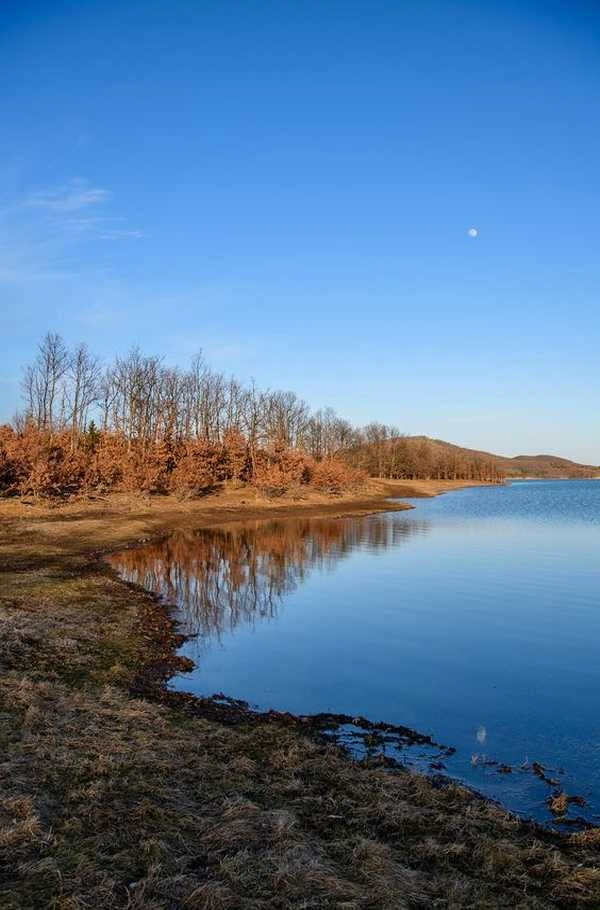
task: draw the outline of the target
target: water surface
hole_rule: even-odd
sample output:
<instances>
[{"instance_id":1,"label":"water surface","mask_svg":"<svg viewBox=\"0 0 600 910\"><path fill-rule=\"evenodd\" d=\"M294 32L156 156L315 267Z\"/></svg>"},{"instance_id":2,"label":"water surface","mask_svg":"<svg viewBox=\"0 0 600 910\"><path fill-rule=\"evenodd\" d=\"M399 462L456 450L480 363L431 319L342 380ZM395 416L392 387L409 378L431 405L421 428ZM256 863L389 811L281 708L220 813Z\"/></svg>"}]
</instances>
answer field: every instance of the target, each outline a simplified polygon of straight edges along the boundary
<instances>
[{"instance_id":1,"label":"water surface","mask_svg":"<svg viewBox=\"0 0 600 910\"><path fill-rule=\"evenodd\" d=\"M112 561L123 576L175 601L183 631L192 636L181 650L198 664L195 670L172 681L175 688L200 694L224 693L257 706L301 713L340 712L407 725L458 748L445 770L517 811L546 821L550 817L545 801L553 788L586 797L586 807L572 806L568 814L600 821L600 481L517 482L510 486L469 489L414 503L414 511L344 519L304 519L254 522L223 529L174 534L164 542L117 555ZM547 785L530 771L533 761L543 764L556 785ZM509 775L491 761L513 767Z\"/></svg>"}]
</instances>

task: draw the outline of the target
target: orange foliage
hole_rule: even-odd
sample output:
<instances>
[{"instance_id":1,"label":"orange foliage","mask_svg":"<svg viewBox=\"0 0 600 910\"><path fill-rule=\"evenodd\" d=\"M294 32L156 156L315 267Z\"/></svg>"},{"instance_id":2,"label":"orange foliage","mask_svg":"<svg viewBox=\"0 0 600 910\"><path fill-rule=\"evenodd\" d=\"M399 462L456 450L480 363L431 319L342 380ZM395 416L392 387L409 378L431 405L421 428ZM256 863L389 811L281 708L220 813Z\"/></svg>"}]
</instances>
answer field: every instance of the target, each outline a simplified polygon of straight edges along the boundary
<instances>
[{"instance_id":1,"label":"orange foliage","mask_svg":"<svg viewBox=\"0 0 600 910\"><path fill-rule=\"evenodd\" d=\"M314 459L302 452L288 448L281 444L277 444L273 449L259 452L256 457L253 478L253 482L260 490L268 495L277 496L301 485L309 483L314 464Z\"/></svg>"},{"instance_id":2,"label":"orange foliage","mask_svg":"<svg viewBox=\"0 0 600 910\"><path fill-rule=\"evenodd\" d=\"M232 429L225 432L223 441L223 445L227 460L227 467L228 477L233 480L241 481L249 479L251 475L251 464L247 441L241 432Z\"/></svg>"},{"instance_id":3,"label":"orange foliage","mask_svg":"<svg viewBox=\"0 0 600 910\"><path fill-rule=\"evenodd\" d=\"M101 433L99 439L88 446L89 454L88 466L86 474L86 487L100 491L108 491L112 489L117 489L122 485L126 470L126 464L128 457L128 449L127 442L123 436L117 434Z\"/></svg>"},{"instance_id":4,"label":"orange foliage","mask_svg":"<svg viewBox=\"0 0 600 910\"><path fill-rule=\"evenodd\" d=\"M0 428L0 495L31 495L49 497L62 497L82 492L115 490L159 494L174 492L180 495L198 495L208 492L224 481L232 480L249 482L268 495L275 496L311 484L327 493L338 493L355 485L364 476L336 459L318 462L304 452L278 444L271 449L254 451L252 459L246 439L239 433L227 433L222 444L200 441L176 442L168 438L143 444L115 432L91 430L81 435L74 447L71 433L63 431L52 434L29 424L19 433L7 426Z\"/></svg>"},{"instance_id":5,"label":"orange foliage","mask_svg":"<svg viewBox=\"0 0 600 910\"><path fill-rule=\"evenodd\" d=\"M14 432L9 426L2 426L0 429L0 491L13 492L18 488L20 478L18 463L13 459Z\"/></svg>"},{"instance_id":6,"label":"orange foliage","mask_svg":"<svg viewBox=\"0 0 600 910\"><path fill-rule=\"evenodd\" d=\"M334 458L328 458L314 464L311 480L313 486L322 491L332 494L339 494L345 490L358 487L364 482L366 475L361 471L353 468L341 461Z\"/></svg>"},{"instance_id":7,"label":"orange foliage","mask_svg":"<svg viewBox=\"0 0 600 910\"><path fill-rule=\"evenodd\" d=\"M52 496L69 494L81 488L85 472L85 459L76 452L72 452L70 435L64 432L53 434L41 431L32 425L28 425L23 433L16 433L8 427L2 427L2 456L1 461L5 481L0 488L0 492L16 493L39 496Z\"/></svg>"},{"instance_id":8,"label":"orange foliage","mask_svg":"<svg viewBox=\"0 0 600 910\"><path fill-rule=\"evenodd\" d=\"M170 489L171 476L177 465L179 454L178 447L168 439L144 446L135 445L130 448L123 463L122 488L131 492L140 491L150 493L168 493Z\"/></svg>"},{"instance_id":9,"label":"orange foliage","mask_svg":"<svg viewBox=\"0 0 600 910\"><path fill-rule=\"evenodd\" d=\"M172 474L169 487L175 492L182 495L197 495L208 492L220 481L228 479L226 452L223 446L201 441L188 443L183 446L182 454Z\"/></svg>"}]
</instances>

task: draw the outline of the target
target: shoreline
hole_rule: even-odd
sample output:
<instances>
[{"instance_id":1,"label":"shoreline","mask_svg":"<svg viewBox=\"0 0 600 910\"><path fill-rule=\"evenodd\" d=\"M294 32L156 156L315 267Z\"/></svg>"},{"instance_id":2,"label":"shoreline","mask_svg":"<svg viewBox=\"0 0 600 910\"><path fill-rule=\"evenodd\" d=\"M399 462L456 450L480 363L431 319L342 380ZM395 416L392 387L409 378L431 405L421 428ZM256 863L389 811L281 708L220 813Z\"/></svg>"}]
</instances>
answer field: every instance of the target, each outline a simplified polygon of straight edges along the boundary
<instances>
[{"instance_id":1,"label":"shoreline","mask_svg":"<svg viewBox=\"0 0 600 910\"><path fill-rule=\"evenodd\" d=\"M519 813L505 806L501 797L487 795L466 778L446 768L445 761L456 753L456 746L439 741L415 728L383 719L330 711L322 711L308 714L254 705L242 695L234 696L223 691L210 695L197 694L185 688L185 676L197 666L194 662L179 653L187 637L179 634L176 622L171 636L167 634L163 657L140 668L132 691L163 704L230 725L276 723L283 723L301 733L321 738L328 736L354 760L357 753L376 750L378 739L396 747L426 746L438 753L422 761L417 773L436 778L441 786L455 783L470 790L477 798L495 803L525 823L534 825L542 830L559 832L585 830L593 827L593 823L581 815L559 817L549 809L546 820ZM194 519L193 527L219 528L240 526L249 522L307 520L325 517L336 519L367 516L384 512L412 510L414 506L402 500L394 502L378 496L371 499L349 497L341 512L339 500L326 504L273 502L264 510L252 506L247 514L244 507L201 525ZM416 482L412 487L408 482L400 481L380 494L401 492L413 499L432 498L465 489L497 484L460 482ZM547 805L555 798L557 782L534 757L527 768L492 759L486 763L503 775L517 771L530 773L548 785ZM172 531L163 529L140 541L134 540L125 545L98 552L94 556L102 560L114 553L145 546L167 538ZM403 769L404 762L381 751L375 758L386 768ZM162 596L154 594L138 582L140 589L156 598L159 608L171 616L172 604ZM348 734L337 731L349 726L355 728L349 738L354 745L348 746L341 739ZM181 688L172 689L168 684L177 675L184 681ZM564 794L568 801L579 805L580 797ZM189 525L179 525L179 530Z\"/></svg>"},{"instance_id":2,"label":"shoreline","mask_svg":"<svg viewBox=\"0 0 600 910\"><path fill-rule=\"evenodd\" d=\"M9 797L22 816L7 823L0 810L0 835L8 823L12 848L31 871L9 874L15 863L8 858L8 884L17 897L9 907L42 906L40 892L49 897L57 887L30 869L48 850L43 837L57 841L51 852L64 879L73 849L88 855L87 836L76 832L88 812L119 841L130 826L122 806L142 798L153 807L154 822L141 824L150 839L159 818L165 841L163 866L187 878L177 906L253 906L218 857L231 849L231 819L226 808L232 797L253 800L260 815L284 811L297 816L287 863L298 849L329 857L331 895L313 895L314 906L374 906L402 906L407 882L398 883L391 871L399 861L419 883L412 906L443 906L450 882L458 889L455 905L515 906L515 895L528 892L528 906L596 906L600 900L600 834L561 835L519 820L448 778L445 785L410 771L386 772L386 762L353 761L319 737L324 725L356 720L340 715L302 718L277 712L254 714L242 702L199 698L167 689L165 681L184 665L175 652L182 640L168 605L143 589L119 580L102 559L105 554L182 528L207 527L254 520L362 515L412 508L407 502L389 502L387 496L430 496L478 484L443 482L370 482L368 494L297 502L249 502L247 491L191 503L121 497L55 507L0 501L0 566L6 579L0 599L2 641L0 655L6 665L0 689L8 731L8 789L25 791ZM98 843L86 861L87 875L75 877L68 886L73 897L100 907L130 906L131 896L120 883L141 876L150 892L150 861L140 870L134 847L125 847L126 861L97 858ZM246 842L260 844L255 862L257 876L271 882L262 906L290 907L314 892L314 880L306 878L300 896L285 890L287 903L269 903L280 890L261 857L267 838L262 824L245 832ZM192 830L209 841L211 875L181 870L186 861L179 842ZM338 802L341 787L345 809L328 812L329 821L315 821L313 802L306 816L298 807L301 792ZM74 776L98 787L106 775L120 796L87 797L82 804L69 782ZM132 769L144 755L142 779L127 774L128 786L121 792L121 771L116 778L102 756L118 755L120 764ZM197 794L188 779L207 774L196 744L212 756L209 767L237 768L236 772L213 772L208 794L204 783ZM355 857L359 836L370 844L361 875L341 860L348 842ZM519 870L519 887L500 865L490 874L490 856L508 849ZM164 815L162 789L170 778L180 804L176 819ZM479 850L480 862L468 867L442 845L457 840L471 853ZM407 737L421 737L415 730L368 722L367 734L382 732ZM544 873L531 875L526 858L533 849L549 853ZM106 899L92 890L99 869L114 882ZM213 847L204 827L227 829L227 846ZM365 808L385 790L377 818L365 825ZM91 723L95 730L99 757L90 765L86 755L97 746L84 736ZM389 823L403 803L412 807L404 821ZM409 846L394 833L402 830L417 831ZM384 854L390 859L367 875L366 868ZM60 782L46 764L68 768ZM422 844L442 838L434 856ZM167 889L155 906L172 907ZM368 903L373 888L381 887L379 903ZM139 818L131 832L137 849ZM70 747L72 758L56 758ZM194 804L193 818L182 806ZM280 761L286 749L293 758ZM331 855L331 837L338 845Z\"/></svg>"}]
</instances>

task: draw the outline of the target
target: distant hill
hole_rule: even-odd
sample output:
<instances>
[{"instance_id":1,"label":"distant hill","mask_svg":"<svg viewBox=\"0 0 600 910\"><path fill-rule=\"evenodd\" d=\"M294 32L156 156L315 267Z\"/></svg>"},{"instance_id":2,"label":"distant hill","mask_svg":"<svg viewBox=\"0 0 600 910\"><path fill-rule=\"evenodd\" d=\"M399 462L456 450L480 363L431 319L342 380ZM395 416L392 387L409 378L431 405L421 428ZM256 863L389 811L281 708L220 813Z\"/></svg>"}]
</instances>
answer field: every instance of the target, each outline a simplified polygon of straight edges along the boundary
<instances>
[{"instance_id":1,"label":"distant hill","mask_svg":"<svg viewBox=\"0 0 600 910\"><path fill-rule=\"evenodd\" d=\"M483 459L487 462L493 462L498 471L508 477L557 478L586 478L600 476L600 466L586 465L553 455L519 455L511 458L483 451L465 448L444 441L423 436L408 436L405 441L418 447L425 443L435 456L447 456L454 457L462 461Z\"/></svg>"}]
</instances>

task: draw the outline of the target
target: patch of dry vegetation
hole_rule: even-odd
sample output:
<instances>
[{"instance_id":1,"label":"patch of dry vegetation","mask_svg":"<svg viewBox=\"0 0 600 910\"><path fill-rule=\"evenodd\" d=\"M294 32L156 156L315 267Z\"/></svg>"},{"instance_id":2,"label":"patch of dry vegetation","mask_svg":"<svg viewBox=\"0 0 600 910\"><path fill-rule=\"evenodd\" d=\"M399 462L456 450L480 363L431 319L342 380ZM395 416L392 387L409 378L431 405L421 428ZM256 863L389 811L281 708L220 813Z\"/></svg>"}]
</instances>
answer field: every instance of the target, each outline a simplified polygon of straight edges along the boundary
<instances>
[{"instance_id":1,"label":"patch of dry vegetation","mask_svg":"<svg viewBox=\"0 0 600 910\"><path fill-rule=\"evenodd\" d=\"M4 573L0 603L0 905L7 910L50 907L59 910L98 908L285 910L289 908L395 908L535 908L600 906L600 844L595 830L563 838L523 824L457 785L441 786L421 776L351 762L336 747L308 739L289 721L222 723L187 708L185 701L161 702L148 682L143 698L139 681L144 669L160 667L173 643L173 628L164 610L146 593L120 582L91 557L95 524L81 512L52 520L6 521L0 532ZM112 519L114 542L140 527L123 513L120 524ZM98 537L108 544L108 527L97 520Z\"/></svg>"},{"instance_id":2,"label":"patch of dry vegetation","mask_svg":"<svg viewBox=\"0 0 600 910\"><path fill-rule=\"evenodd\" d=\"M280 443L257 449L240 433L228 433L222 441L157 439L131 441L123 433L93 430L81 435L75 448L71 434L65 430L50 432L29 422L19 432L8 426L0 426L0 496L5 495L59 498L92 493L106 494L114 491L155 494L174 493L183 497L205 495L229 481L250 485L265 494L276 497L292 491L312 490L330 494L338 494L364 486L366 474L331 456L317 462L311 455Z\"/></svg>"}]
</instances>

